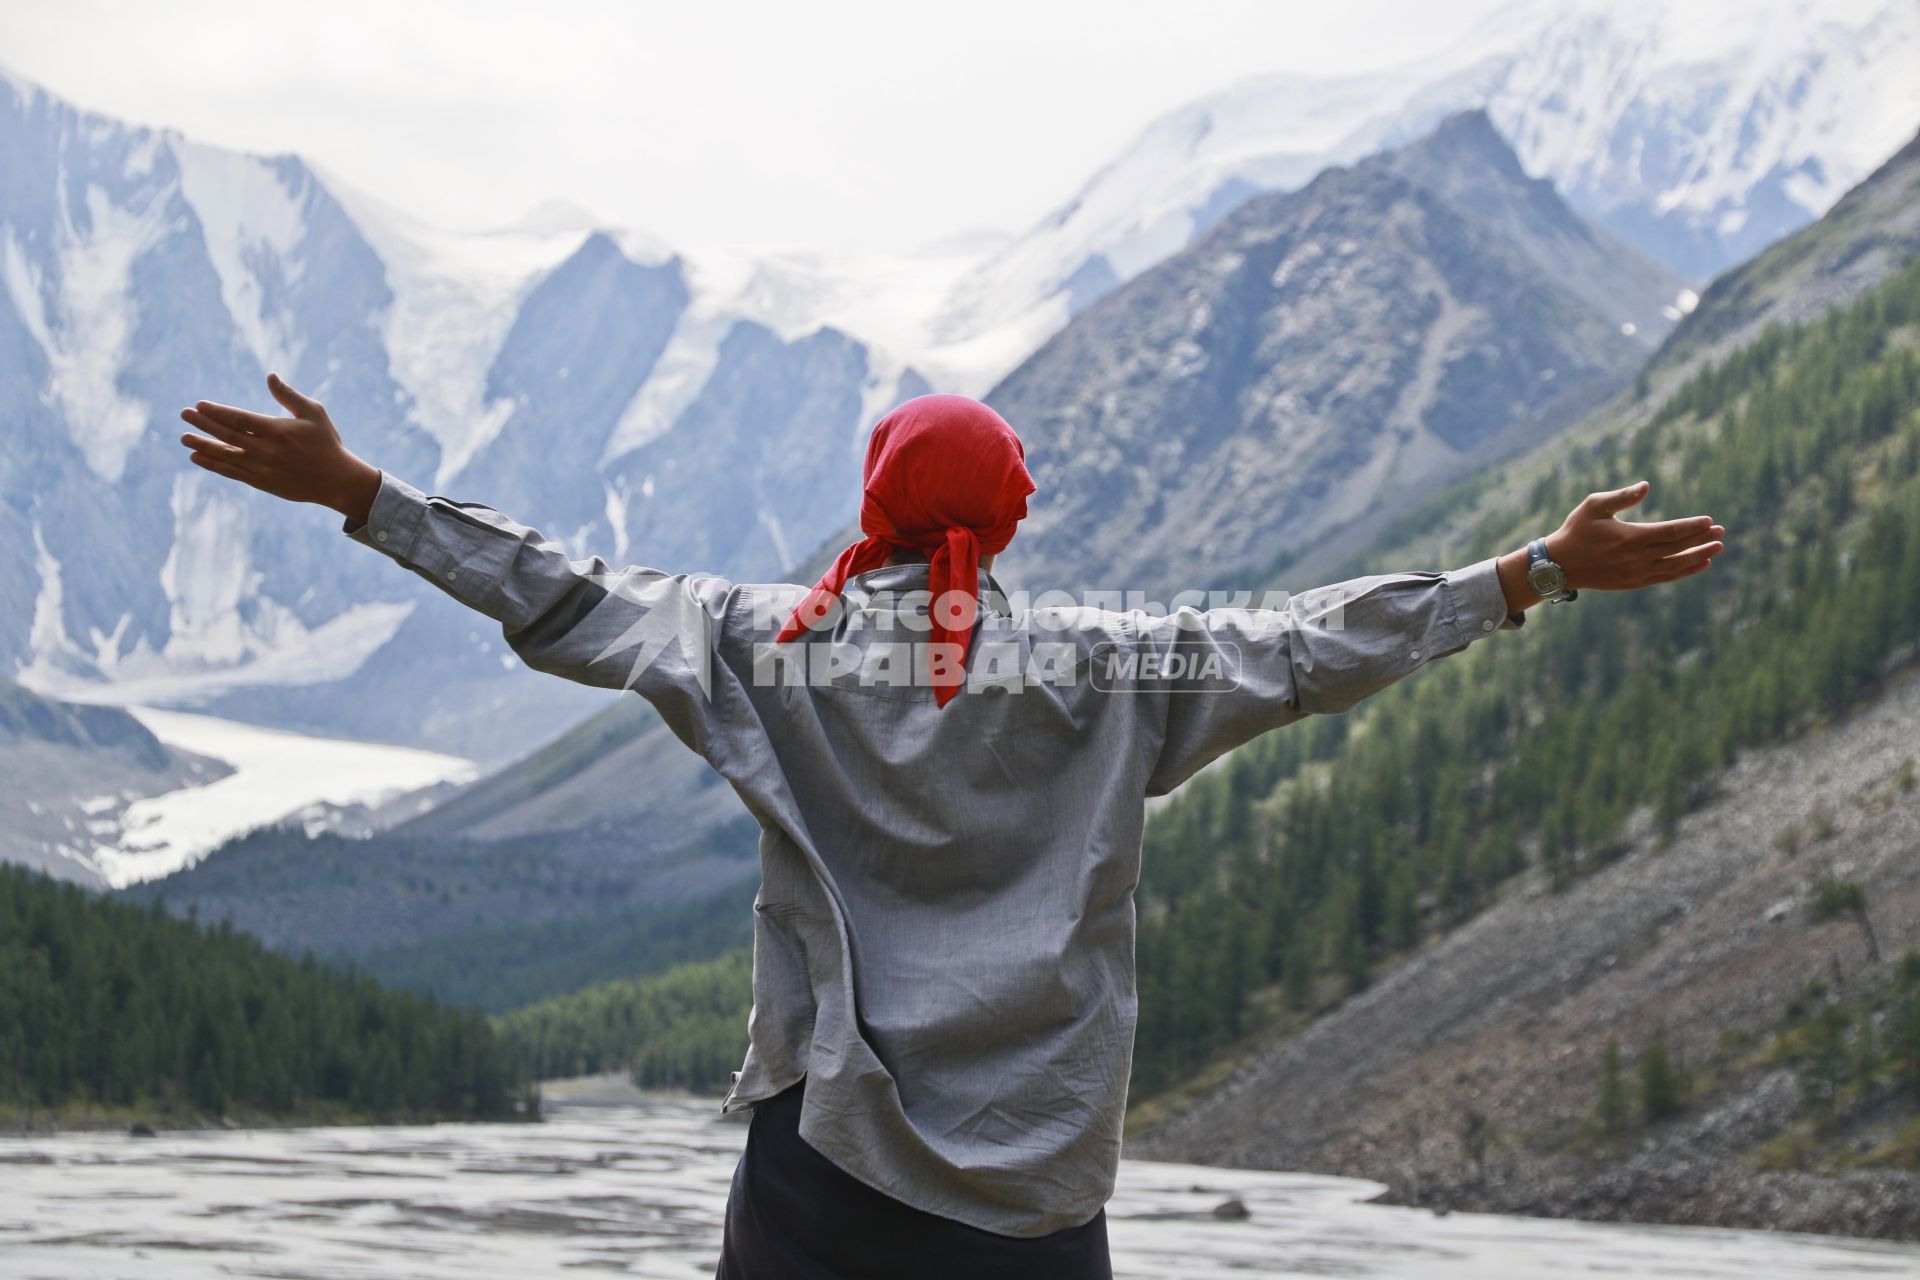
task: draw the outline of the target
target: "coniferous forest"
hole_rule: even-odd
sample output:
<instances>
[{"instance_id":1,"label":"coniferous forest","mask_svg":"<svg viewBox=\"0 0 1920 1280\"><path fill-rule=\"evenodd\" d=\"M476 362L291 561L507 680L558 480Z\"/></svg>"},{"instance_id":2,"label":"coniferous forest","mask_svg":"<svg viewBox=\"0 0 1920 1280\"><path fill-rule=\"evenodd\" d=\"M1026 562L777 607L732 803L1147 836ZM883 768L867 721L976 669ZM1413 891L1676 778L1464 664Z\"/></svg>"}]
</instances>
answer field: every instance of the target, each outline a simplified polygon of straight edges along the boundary
<instances>
[{"instance_id":1,"label":"coniferous forest","mask_svg":"<svg viewBox=\"0 0 1920 1280\"><path fill-rule=\"evenodd\" d=\"M499 1019L500 1030L519 1063L539 1079L628 1070L641 1087L714 1091L724 1089L745 1053L747 1017L751 1006L751 949L740 948L709 961L681 965L657 976L599 984L571 995L550 999Z\"/></svg>"},{"instance_id":2,"label":"coniferous forest","mask_svg":"<svg viewBox=\"0 0 1920 1280\"><path fill-rule=\"evenodd\" d=\"M370 978L275 954L244 933L175 919L158 904L138 908L20 868L0 867L0 1086L24 1123L43 1110L68 1118L94 1113L194 1120L230 1115L308 1120L356 1118L377 1120L510 1119L526 1113L530 1101L522 1077L496 1031L481 1014L445 1008L430 998L384 989Z\"/></svg>"},{"instance_id":3,"label":"coniferous forest","mask_svg":"<svg viewBox=\"0 0 1920 1280\"><path fill-rule=\"evenodd\" d=\"M1851 306L1801 328L1776 328L1685 382L1653 415L1570 451L1516 504L1491 507L1456 560L1465 565L1551 527L1587 493L1648 477L1654 505L1629 519L1709 512L1738 535L1710 573L1672 589L1596 597L1560 612L1530 637L1524 664L1501 661L1497 640L1449 658L1351 712L1267 735L1194 782L1149 825L1142 883L1135 1088L1145 1094L1175 1083L1264 1016L1309 1013L1362 988L1385 959L1476 912L1506 879L1533 865L1559 886L1619 853L1628 815L1645 807L1669 831L1741 750L1778 740L1855 704L1915 657L1920 624L1920 268L1914 264ZM1374 570L1405 556L1375 557Z\"/></svg>"}]
</instances>

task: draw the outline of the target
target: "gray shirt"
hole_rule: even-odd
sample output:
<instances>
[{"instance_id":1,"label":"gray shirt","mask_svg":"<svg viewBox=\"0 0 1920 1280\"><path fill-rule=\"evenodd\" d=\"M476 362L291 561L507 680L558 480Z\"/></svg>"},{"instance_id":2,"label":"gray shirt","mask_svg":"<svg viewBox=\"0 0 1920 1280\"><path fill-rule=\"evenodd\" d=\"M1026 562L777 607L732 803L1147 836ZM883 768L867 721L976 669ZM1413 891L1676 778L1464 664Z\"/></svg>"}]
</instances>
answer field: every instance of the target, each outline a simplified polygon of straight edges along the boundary
<instances>
[{"instance_id":1,"label":"gray shirt","mask_svg":"<svg viewBox=\"0 0 1920 1280\"><path fill-rule=\"evenodd\" d=\"M1491 559L1454 572L1373 575L1291 596L1276 607L1121 611L1042 600L1017 608L986 573L964 693L939 709L926 673L926 565L888 566L853 579L841 615L787 646L771 643L803 586L742 584L584 558L486 506L431 496L385 475L367 523L343 529L501 624L506 642L532 668L585 683L637 691L736 791L762 827L748 1052L722 1108L745 1109L806 1077L801 1136L851 1175L915 1207L1001 1234L1032 1237L1088 1221L1109 1198L1117 1170L1136 1016L1135 905L1146 803L1252 737L1312 714L1343 711L1429 662L1513 625Z\"/></svg>"}]
</instances>

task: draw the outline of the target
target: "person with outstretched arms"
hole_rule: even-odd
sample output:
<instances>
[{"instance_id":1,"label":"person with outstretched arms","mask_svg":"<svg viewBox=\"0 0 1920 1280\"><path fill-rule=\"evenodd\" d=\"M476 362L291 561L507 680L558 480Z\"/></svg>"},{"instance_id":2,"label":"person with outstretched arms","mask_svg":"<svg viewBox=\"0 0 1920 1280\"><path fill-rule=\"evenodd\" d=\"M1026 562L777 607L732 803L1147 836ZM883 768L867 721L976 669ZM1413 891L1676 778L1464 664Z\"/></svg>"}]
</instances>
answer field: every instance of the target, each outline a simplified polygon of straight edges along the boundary
<instances>
[{"instance_id":1,"label":"person with outstretched arms","mask_svg":"<svg viewBox=\"0 0 1920 1280\"><path fill-rule=\"evenodd\" d=\"M532 669L648 698L674 733L732 785L761 827L748 1050L721 1108L753 1113L728 1200L718 1277L1042 1277L1063 1280L1111 1276L1104 1206L1115 1184L1136 1020L1135 903L1147 798L1167 793L1226 751L1309 715L1340 713L1428 664L1521 623L1542 600L1670 583L1708 569L1726 534L1708 515L1648 523L1620 518L1648 494L1646 482L1591 495L1544 537L1461 569L1373 574L1250 606L1111 609L1083 603L1016 605L990 572L1036 494L1015 429L981 401L938 393L905 401L873 426L864 463L861 531L815 584L755 584L581 557L493 508L425 493L351 453L322 405L269 374L277 414L203 401L182 412L192 464L284 499L333 508L345 533L500 624L506 644Z\"/></svg>"}]
</instances>

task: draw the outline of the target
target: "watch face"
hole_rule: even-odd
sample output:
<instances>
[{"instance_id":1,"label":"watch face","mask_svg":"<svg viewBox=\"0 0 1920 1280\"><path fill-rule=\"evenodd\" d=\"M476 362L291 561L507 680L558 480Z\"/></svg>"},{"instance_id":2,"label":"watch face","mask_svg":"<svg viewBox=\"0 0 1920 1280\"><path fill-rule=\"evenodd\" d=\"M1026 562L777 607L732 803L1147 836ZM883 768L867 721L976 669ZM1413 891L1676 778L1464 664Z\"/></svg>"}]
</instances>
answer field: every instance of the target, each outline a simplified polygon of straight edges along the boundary
<instances>
[{"instance_id":1,"label":"watch face","mask_svg":"<svg viewBox=\"0 0 1920 1280\"><path fill-rule=\"evenodd\" d=\"M1557 595L1563 590L1565 583L1563 571L1556 565L1545 561L1533 563L1529 568L1528 575L1529 585L1535 594L1545 597Z\"/></svg>"}]
</instances>

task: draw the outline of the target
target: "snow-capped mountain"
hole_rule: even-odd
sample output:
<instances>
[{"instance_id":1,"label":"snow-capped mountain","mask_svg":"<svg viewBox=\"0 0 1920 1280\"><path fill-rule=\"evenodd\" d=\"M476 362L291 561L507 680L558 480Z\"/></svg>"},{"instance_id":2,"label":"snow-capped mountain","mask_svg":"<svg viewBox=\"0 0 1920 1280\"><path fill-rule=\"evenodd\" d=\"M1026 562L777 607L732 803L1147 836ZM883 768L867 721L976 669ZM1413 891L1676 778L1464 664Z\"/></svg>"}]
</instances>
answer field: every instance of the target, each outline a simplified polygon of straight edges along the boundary
<instances>
[{"instance_id":1,"label":"snow-capped mountain","mask_svg":"<svg viewBox=\"0 0 1920 1280\"><path fill-rule=\"evenodd\" d=\"M890 404L931 386L983 394L1081 310L1182 248L1257 192L1300 188L1327 168L1412 141L1459 108L1482 105L1533 176L1551 178L1586 218L1685 274L1701 274L1806 221L1920 123L1920 5L1860 0L1772 8L1526 2L1446 50L1409 67L1329 81L1288 75L1238 85L1158 121L1043 225L1020 238L960 237L909 255L858 255L763 245L689 254L560 202L539 204L517 225L479 234L430 227L294 155L242 155L87 112L0 70L0 533L19 550L0 562L0 674L66 699L161 702L315 732L369 737L499 759L572 722L606 697L520 671L493 627L377 557L344 545L330 513L291 509L186 466L175 443L177 407L203 397L264 406L267 368L325 400L357 451L420 486L491 504L586 553L748 578L783 575L853 517L863 432ZM1648 333L1637 284L1605 318ZM1625 281L1560 279L1593 305ZM512 718L514 742L475 732Z\"/></svg>"},{"instance_id":2,"label":"snow-capped mountain","mask_svg":"<svg viewBox=\"0 0 1920 1280\"><path fill-rule=\"evenodd\" d=\"M1920 5L1907 0L1521 0L1434 56L1382 71L1335 77L1288 74L1248 80L1157 119L1058 210L962 281L944 303L932 336L953 348L1034 347L1102 294L1179 250L1254 192L1298 189L1326 168L1409 142L1460 109L1484 108L1533 175L1548 178L1580 213L1698 284L1813 219L1902 145L1920 125Z\"/></svg>"},{"instance_id":3,"label":"snow-capped mountain","mask_svg":"<svg viewBox=\"0 0 1920 1280\"><path fill-rule=\"evenodd\" d=\"M852 515L862 430L893 402L927 387L900 357L831 323L850 316L871 332L899 332L978 250L967 247L910 261L854 261L773 249L688 259L637 233L596 228L566 206L537 207L522 224L489 234L451 234L425 225L292 156L247 156L90 114L14 77L0 76L0 533L22 551L0 566L0 669L31 688L71 698L185 704L256 721L496 755L525 748L470 732L507 712L529 734L558 731L607 695L559 687L518 669L491 625L342 540L332 514L278 503L185 466L175 411L201 397L269 407L262 379L269 368L325 401L356 451L419 486L494 504L578 550L742 577L771 577Z\"/></svg>"}]
</instances>

